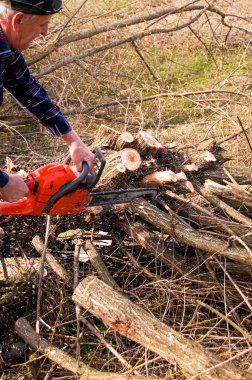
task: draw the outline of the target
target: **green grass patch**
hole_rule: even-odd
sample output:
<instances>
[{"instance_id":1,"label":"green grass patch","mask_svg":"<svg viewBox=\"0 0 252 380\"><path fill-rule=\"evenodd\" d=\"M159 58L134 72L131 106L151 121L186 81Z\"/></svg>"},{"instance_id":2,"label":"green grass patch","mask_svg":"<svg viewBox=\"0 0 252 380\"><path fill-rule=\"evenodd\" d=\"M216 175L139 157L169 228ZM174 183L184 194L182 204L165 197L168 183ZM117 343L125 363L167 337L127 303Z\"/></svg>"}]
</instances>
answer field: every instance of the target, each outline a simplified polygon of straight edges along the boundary
<instances>
[{"instance_id":1,"label":"green grass patch","mask_svg":"<svg viewBox=\"0 0 252 380\"><path fill-rule=\"evenodd\" d=\"M188 50L176 49L173 47L172 49L162 48L151 48L146 55L147 60L159 78L161 84L174 90L186 89L202 89L202 87L206 87L210 88L216 86L216 84L222 81L230 75L232 78L240 75L251 74L252 61L252 57L250 53L244 56L244 50L240 48L236 48L227 50L218 50L212 53L212 56L203 49Z\"/></svg>"}]
</instances>

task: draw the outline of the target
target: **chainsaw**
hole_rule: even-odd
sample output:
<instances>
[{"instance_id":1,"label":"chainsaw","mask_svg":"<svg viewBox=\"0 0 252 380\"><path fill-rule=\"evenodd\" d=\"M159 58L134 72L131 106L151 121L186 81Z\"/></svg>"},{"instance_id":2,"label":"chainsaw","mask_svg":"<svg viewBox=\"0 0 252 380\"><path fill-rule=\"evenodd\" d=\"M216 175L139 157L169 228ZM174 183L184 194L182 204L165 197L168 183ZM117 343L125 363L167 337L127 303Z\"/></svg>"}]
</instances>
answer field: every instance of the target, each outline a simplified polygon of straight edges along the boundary
<instances>
[{"instance_id":1,"label":"chainsaw","mask_svg":"<svg viewBox=\"0 0 252 380\"><path fill-rule=\"evenodd\" d=\"M92 173L89 170L89 165L84 161L82 167L82 172L77 172L74 166L66 164L51 163L43 166L30 173L24 180L29 189L29 195L25 198L13 203L7 202L0 202L0 215L54 215L76 214L83 211L88 207L108 205L128 203L137 198L145 196L154 197L157 195L157 189L153 188L144 188L96 192L92 191L100 178L106 165L106 161L100 149L97 146L94 150L96 165L98 169Z\"/></svg>"}]
</instances>

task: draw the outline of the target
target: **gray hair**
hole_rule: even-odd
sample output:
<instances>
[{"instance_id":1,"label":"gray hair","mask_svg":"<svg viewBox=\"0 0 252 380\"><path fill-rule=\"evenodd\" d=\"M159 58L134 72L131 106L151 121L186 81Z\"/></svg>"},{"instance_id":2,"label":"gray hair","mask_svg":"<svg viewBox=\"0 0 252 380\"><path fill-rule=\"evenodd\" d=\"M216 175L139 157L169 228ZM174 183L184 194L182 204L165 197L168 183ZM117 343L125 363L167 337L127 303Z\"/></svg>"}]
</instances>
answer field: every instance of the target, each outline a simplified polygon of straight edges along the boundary
<instances>
[{"instance_id":1,"label":"gray hair","mask_svg":"<svg viewBox=\"0 0 252 380\"><path fill-rule=\"evenodd\" d=\"M8 19L15 11L11 9L11 8L7 2L1 1L0 2L0 19L7 21Z\"/></svg>"}]
</instances>

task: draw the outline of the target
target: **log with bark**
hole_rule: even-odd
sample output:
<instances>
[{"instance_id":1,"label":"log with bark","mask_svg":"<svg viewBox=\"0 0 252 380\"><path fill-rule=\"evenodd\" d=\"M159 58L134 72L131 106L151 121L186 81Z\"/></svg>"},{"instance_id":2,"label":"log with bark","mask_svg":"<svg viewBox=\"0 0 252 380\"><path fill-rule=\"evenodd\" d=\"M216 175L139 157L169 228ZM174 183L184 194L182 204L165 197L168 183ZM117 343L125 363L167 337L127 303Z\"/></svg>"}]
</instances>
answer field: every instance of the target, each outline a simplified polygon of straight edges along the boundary
<instances>
[{"instance_id":1,"label":"log with bark","mask_svg":"<svg viewBox=\"0 0 252 380\"><path fill-rule=\"evenodd\" d=\"M24 281L34 274L38 274L40 266L40 259L35 259L20 257L11 257L9 258L2 258L0 262L0 281L4 281L19 282Z\"/></svg>"},{"instance_id":2,"label":"log with bark","mask_svg":"<svg viewBox=\"0 0 252 380\"><path fill-rule=\"evenodd\" d=\"M245 372L236 367L231 363L222 363L220 359L206 350L196 342L188 339L170 327L161 322L143 308L137 305L103 282L95 277L91 276L82 281L77 287L74 292L73 297L74 302L83 307L100 319L107 325L119 333L153 351L170 362L176 363L181 367L184 374L188 379L194 377L203 380L236 380L247 380L251 379L251 374Z\"/></svg>"},{"instance_id":3,"label":"log with bark","mask_svg":"<svg viewBox=\"0 0 252 380\"><path fill-rule=\"evenodd\" d=\"M241 246L233 247L235 246L230 246L230 242L212 236L198 231L189 226L184 224L177 219L171 217L166 213L144 199L137 199L125 208L138 215L162 231L170 234L175 241L179 241L183 243L210 253L217 254L248 265L252 266L252 255L246 249Z\"/></svg>"}]
</instances>

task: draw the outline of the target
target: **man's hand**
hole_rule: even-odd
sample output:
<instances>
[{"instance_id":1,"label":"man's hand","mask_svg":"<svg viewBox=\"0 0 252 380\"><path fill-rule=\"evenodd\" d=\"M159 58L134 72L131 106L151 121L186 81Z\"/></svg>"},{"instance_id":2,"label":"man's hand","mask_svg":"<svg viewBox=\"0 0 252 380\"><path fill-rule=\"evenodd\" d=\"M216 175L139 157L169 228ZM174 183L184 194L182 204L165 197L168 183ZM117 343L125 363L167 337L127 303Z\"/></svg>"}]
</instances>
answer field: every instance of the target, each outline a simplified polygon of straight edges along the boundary
<instances>
[{"instance_id":1,"label":"man's hand","mask_svg":"<svg viewBox=\"0 0 252 380\"><path fill-rule=\"evenodd\" d=\"M61 137L63 138L63 139L69 147L70 154L74 165L79 172L83 171L82 170L82 163L85 162L87 163L91 172L94 171L94 162L95 156L82 141L75 131L72 130L72 131Z\"/></svg>"},{"instance_id":2,"label":"man's hand","mask_svg":"<svg viewBox=\"0 0 252 380\"><path fill-rule=\"evenodd\" d=\"M9 180L8 182L4 187L0 188L0 199L1 197L4 201L11 202L15 202L29 195L29 190L27 186L23 180L19 175L10 174L9 176Z\"/></svg>"}]
</instances>

